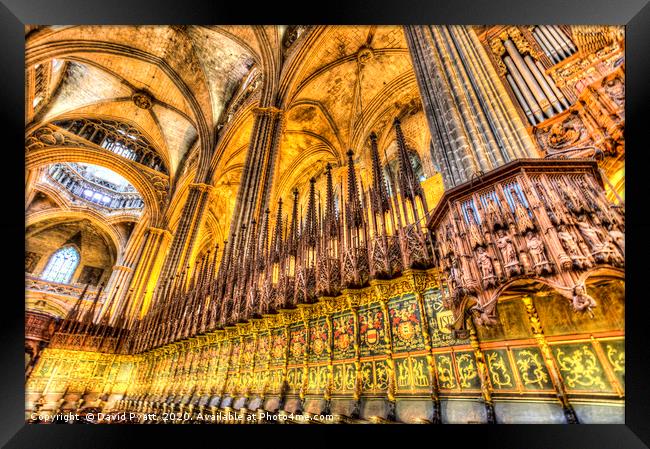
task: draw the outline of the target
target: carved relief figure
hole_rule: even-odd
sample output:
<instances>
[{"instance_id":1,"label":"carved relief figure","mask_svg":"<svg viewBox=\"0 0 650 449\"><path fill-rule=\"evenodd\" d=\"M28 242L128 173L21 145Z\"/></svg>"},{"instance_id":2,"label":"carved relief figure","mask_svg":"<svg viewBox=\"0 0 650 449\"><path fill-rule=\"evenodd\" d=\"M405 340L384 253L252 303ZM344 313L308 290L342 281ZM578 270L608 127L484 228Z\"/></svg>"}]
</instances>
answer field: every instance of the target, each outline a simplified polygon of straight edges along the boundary
<instances>
[{"instance_id":1,"label":"carved relief figure","mask_svg":"<svg viewBox=\"0 0 650 449\"><path fill-rule=\"evenodd\" d=\"M576 129L576 127L571 124L569 120L562 122L558 122L550 127L548 137L548 143L551 148L556 149L561 149L577 141L580 136L580 131Z\"/></svg>"},{"instance_id":2,"label":"carved relief figure","mask_svg":"<svg viewBox=\"0 0 650 449\"><path fill-rule=\"evenodd\" d=\"M618 106L624 106L625 94L625 85L622 79L618 77L603 82L605 86L605 90Z\"/></svg>"},{"instance_id":3,"label":"carved relief figure","mask_svg":"<svg viewBox=\"0 0 650 449\"><path fill-rule=\"evenodd\" d=\"M497 231L497 246L503 258L508 276L518 275L520 272L519 262L517 258L516 250L510 238L504 230L501 229Z\"/></svg>"},{"instance_id":4,"label":"carved relief figure","mask_svg":"<svg viewBox=\"0 0 650 449\"><path fill-rule=\"evenodd\" d=\"M557 235L564 249L571 260L573 267L579 269L588 267L588 262L585 256L583 256L576 241L565 225L559 225Z\"/></svg>"},{"instance_id":5,"label":"carved relief figure","mask_svg":"<svg viewBox=\"0 0 650 449\"><path fill-rule=\"evenodd\" d=\"M544 245L540 237L529 230L526 234L526 241L527 247L532 258L534 267L537 274L540 275L544 273L550 273L552 270L546 255Z\"/></svg>"},{"instance_id":6,"label":"carved relief figure","mask_svg":"<svg viewBox=\"0 0 650 449\"><path fill-rule=\"evenodd\" d=\"M620 250L623 256L625 256L625 237L624 233L619 230L618 228L611 224L609 226L608 233L611 238L613 242Z\"/></svg>"},{"instance_id":7,"label":"carved relief figure","mask_svg":"<svg viewBox=\"0 0 650 449\"><path fill-rule=\"evenodd\" d=\"M461 275L460 271L458 267L458 262L456 258L452 256L451 264L449 270L449 284L453 292L462 285Z\"/></svg>"},{"instance_id":8,"label":"carved relief figure","mask_svg":"<svg viewBox=\"0 0 650 449\"><path fill-rule=\"evenodd\" d=\"M603 244L598 232L587 220L586 215L582 214L577 219L576 223L580 232L591 251L593 256L595 257L598 262L604 262L605 258L605 254L603 252Z\"/></svg>"},{"instance_id":9,"label":"carved relief figure","mask_svg":"<svg viewBox=\"0 0 650 449\"><path fill-rule=\"evenodd\" d=\"M491 258L484 247L479 247L477 250L477 261L481 274L481 278L483 282L483 287L487 289L487 288L495 286L496 280L494 273L494 269L493 264Z\"/></svg>"},{"instance_id":10,"label":"carved relief figure","mask_svg":"<svg viewBox=\"0 0 650 449\"><path fill-rule=\"evenodd\" d=\"M573 293L573 297L572 304L575 311L582 311L589 310L596 306L596 302L592 297L587 294L584 286L580 284L575 286Z\"/></svg>"}]
</instances>

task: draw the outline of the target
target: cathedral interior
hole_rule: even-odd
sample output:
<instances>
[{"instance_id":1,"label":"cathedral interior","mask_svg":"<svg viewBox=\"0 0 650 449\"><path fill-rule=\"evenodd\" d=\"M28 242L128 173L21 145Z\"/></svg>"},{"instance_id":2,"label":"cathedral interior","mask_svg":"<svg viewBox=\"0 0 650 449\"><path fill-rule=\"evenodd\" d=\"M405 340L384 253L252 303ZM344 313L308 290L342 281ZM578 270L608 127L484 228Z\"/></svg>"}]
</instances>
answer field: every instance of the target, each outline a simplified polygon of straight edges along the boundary
<instances>
[{"instance_id":1,"label":"cathedral interior","mask_svg":"<svg viewBox=\"0 0 650 449\"><path fill-rule=\"evenodd\" d=\"M25 33L26 292L25 415L29 423L47 422L64 413L104 412L103 422L269 423L623 423L625 394L624 307L625 92L624 27L598 26L27 26Z\"/></svg>"}]
</instances>

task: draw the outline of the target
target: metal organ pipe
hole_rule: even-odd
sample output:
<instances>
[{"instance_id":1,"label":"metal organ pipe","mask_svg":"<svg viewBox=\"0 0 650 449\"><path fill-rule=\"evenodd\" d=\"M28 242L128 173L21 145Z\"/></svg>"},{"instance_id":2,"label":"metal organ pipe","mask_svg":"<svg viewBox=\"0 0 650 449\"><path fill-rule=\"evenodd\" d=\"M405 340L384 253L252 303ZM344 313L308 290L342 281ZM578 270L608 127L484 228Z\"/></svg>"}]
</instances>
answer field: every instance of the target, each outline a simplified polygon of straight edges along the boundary
<instances>
[{"instance_id":1,"label":"metal organ pipe","mask_svg":"<svg viewBox=\"0 0 650 449\"><path fill-rule=\"evenodd\" d=\"M565 33L556 26L546 26L546 27L559 43L560 45L567 54L567 55L571 55L574 51L569 41L565 35Z\"/></svg>"},{"instance_id":2,"label":"metal organ pipe","mask_svg":"<svg viewBox=\"0 0 650 449\"><path fill-rule=\"evenodd\" d=\"M547 116L550 117L554 115L551 105L532 73L525 63L521 55L512 41L509 39L504 42L504 45L508 53L514 62L514 64L519 71L535 98L537 103Z\"/></svg>"},{"instance_id":3,"label":"metal organ pipe","mask_svg":"<svg viewBox=\"0 0 650 449\"><path fill-rule=\"evenodd\" d=\"M557 87L553 81L548 79L548 77L545 79L547 79L551 89L552 89L556 96L565 108L569 108L569 103L566 99L564 95L562 93ZM535 63L538 69L542 73L544 73L544 69L542 65L539 61L536 60Z\"/></svg>"},{"instance_id":4,"label":"metal organ pipe","mask_svg":"<svg viewBox=\"0 0 650 449\"><path fill-rule=\"evenodd\" d=\"M505 56L503 59L508 69L520 91L523 95L530 108L532 113L539 123L544 120L544 116L535 98L531 92L523 78L509 56Z\"/></svg>"},{"instance_id":5,"label":"metal organ pipe","mask_svg":"<svg viewBox=\"0 0 650 449\"><path fill-rule=\"evenodd\" d=\"M533 31L533 35L537 40L543 48L547 55L551 58L553 62L557 63L562 59L551 44L541 32L538 27Z\"/></svg>"},{"instance_id":6,"label":"metal organ pipe","mask_svg":"<svg viewBox=\"0 0 650 449\"><path fill-rule=\"evenodd\" d=\"M550 87L550 86L546 79L546 75L542 73L533 61L533 59L528 55L524 56L524 60L528 67L531 71L540 85L544 93L549 100L551 104L555 109L558 113L564 110L558 99Z\"/></svg>"},{"instance_id":7,"label":"metal organ pipe","mask_svg":"<svg viewBox=\"0 0 650 449\"><path fill-rule=\"evenodd\" d=\"M562 56L561 60L565 58L570 55L569 54L552 34L545 26L540 27L540 31L546 36L548 40L551 44L557 51L558 55Z\"/></svg>"}]
</instances>

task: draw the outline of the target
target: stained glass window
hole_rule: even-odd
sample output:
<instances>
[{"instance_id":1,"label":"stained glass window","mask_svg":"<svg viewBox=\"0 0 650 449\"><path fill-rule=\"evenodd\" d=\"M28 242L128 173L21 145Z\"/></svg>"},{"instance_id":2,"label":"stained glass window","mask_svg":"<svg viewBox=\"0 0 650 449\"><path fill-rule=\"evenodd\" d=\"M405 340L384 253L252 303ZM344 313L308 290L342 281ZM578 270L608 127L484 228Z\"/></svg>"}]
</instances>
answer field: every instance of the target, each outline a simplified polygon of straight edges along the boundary
<instances>
[{"instance_id":1,"label":"stained glass window","mask_svg":"<svg viewBox=\"0 0 650 449\"><path fill-rule=\"evenodd\" d=\"M42 274L42 279L53 282L62 283L69 283L74 272L79 263L80 257L78 252L73 246L66 246L56 251L51 257L45 269Z\"/></svg>"}]
</instances>

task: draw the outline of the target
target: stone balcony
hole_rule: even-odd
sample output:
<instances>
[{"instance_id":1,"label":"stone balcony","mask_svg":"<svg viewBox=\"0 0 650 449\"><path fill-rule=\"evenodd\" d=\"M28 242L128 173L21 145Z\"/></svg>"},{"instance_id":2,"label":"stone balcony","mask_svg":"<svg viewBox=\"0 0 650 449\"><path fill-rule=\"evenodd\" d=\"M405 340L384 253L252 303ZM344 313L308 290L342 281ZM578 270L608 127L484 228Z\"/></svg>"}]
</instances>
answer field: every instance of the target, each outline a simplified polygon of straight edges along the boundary
<instances>
[{"instance_id":1,"label":"stone balcony","mask_svg":"<svg viewBox=\"0 0 650 449\"><path fill-rule=\"evenodd\" d=\"M69 284L58 283L44 280L30 274L25 274L25 287L27 291L40 292L57 296L61 296L73 298L78 298L81 294L85 286L77 283ZM96 295L98 287L96 286L89 286L84 299L87 301L92 301ZM106 296L104 291L100 296L100 302L103 302Z\"/></svg>"}]
</instances>

